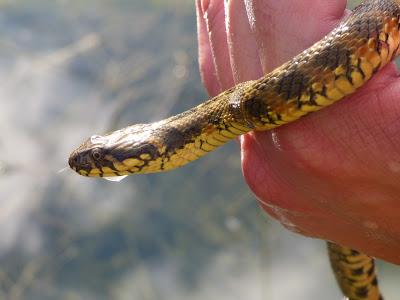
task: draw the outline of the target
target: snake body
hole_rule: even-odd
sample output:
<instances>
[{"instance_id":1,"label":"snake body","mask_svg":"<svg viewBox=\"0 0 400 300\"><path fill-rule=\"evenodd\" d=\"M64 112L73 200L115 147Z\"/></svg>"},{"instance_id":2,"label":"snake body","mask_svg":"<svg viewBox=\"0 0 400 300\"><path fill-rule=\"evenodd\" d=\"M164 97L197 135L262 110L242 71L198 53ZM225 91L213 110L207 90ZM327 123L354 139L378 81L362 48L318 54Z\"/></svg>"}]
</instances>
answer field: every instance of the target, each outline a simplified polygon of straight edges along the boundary
<instances>
[{"instance_id":1,"label":"snake body","mask_svg":"<svg viewBox=\"0 0 400 300\"><path fill-rule=\"evenodd\" d=\"M79 148L72 152L68 162L71 168L81 175L91 177L107 177L168 171L195 160L240 135L253 130L268 130L293 121L304 115L329 105L353 93L399 54L400 34L400 0L366 0L354 9L352 13L324 38L286 63L259 79L242 83L187 111L164 120L149 124L137 124L101 136L95 135L86 140ZM374 300L383 299L378 288L373 259L352 249L328 242L328 247L331 263L338 282L344 294L351 300Z\"/></svg>"}]
</instances>

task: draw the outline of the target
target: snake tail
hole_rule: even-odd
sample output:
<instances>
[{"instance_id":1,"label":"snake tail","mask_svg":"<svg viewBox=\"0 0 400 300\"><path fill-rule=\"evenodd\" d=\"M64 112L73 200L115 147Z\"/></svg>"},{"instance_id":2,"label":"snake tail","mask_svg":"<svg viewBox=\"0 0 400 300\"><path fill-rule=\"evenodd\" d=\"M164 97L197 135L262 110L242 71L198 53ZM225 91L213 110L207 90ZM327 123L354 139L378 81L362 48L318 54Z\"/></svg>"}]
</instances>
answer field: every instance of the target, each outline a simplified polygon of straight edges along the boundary
<instances>
[{"instance_id":1,"label":"snake tail","mask_svg":"<svg viewBox=\"0 0 400 300\"><path fill-rule=\"evenodd\" d=\"M339 286L343 293L350 300L383 300L383 296L380 294L374 260L370 257L353 249L335 244L330 242L327 242L328 251L331 265Z\"/></svg>"}]
</instances>

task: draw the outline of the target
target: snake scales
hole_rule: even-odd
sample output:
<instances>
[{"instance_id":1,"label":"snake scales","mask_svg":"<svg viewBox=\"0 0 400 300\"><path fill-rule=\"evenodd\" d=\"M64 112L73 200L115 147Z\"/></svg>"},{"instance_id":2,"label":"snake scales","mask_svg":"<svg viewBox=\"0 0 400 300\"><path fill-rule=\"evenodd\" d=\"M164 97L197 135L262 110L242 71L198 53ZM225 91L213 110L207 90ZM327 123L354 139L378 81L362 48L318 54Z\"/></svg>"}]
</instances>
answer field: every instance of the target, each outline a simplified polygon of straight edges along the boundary
<instances>
[{"instance_id":1,"label":"snake scales","mask_svg":"<svg viewBox=\"0 0 400 300\"><path fill-rule=\"evenodd\" d=\"M353 10L352 14L337 26L334 30L321 40L289 61L260 79L239 84L192 109L164 120L149 124L138 124L121 129L102 136L96 135L92 136L70 155L69 162L70 167L82 176L102 177L125 176L131 174L167 171L179 167L204 155L237 136L253 130L267 130L293 121L310 112L316 111L337 101L354 92L368 81L371 77L399 54L400 34L400 0L366 0ZM328 250L331 264L340 287L345 296L352 300L374 300L383 299L378 288L373 259L352 249L328 242Z\"/></svg>"}]
</instances>

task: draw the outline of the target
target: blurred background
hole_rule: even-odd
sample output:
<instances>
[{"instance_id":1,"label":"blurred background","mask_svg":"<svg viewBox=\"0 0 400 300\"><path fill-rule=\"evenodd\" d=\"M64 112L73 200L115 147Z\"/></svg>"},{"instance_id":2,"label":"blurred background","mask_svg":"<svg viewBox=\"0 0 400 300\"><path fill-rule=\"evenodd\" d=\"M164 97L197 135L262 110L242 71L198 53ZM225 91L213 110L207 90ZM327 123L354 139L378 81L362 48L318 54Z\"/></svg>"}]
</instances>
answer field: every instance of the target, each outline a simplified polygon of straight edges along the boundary
<instances>
[{"instance_id":1,"label":"blurred background","mask_svg":"<svg viewBox=\"0 0 400 300\"><path fill-rule=\"evenodd\" d=\"M198 73L194 0L0 0L0 217L0 298L13 300L26 299L83 299L154 300L158 299L263 300L341 299L329 267L324 243L292 234L262 213L242 178L238 147L233 142L198 162L167 174L129 177L119 183L84 178L67 171L59 173L66 165L69 153L86 137L132 124L157 120L191 107L207 98ZM396 299L396 287L399 270L394 266L380 262L382 285L388 299Z\"/></svg>"}]
</instances>

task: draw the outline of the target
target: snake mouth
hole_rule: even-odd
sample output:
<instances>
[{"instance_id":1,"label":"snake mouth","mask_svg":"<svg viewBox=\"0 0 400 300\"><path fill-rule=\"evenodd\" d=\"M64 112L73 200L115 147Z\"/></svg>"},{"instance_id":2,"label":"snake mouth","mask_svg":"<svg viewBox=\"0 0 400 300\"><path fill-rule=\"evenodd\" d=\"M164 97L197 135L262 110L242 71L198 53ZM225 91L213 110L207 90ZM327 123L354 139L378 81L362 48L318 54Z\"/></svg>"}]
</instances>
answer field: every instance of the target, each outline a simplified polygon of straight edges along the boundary
<instances>
[{"instance_id":1,"label":"snake mouth","mask_svg":"<svg viewBox=\"0 0 400 300\"><path fill-rule=\"evenodd\" d=\"M74 151L71 154L68 161L70 168L80 175L85 177L102 178L114 181L118 181L127 176L128 172L127 171L117 170L112 162L103 162L103 164L97 165L96 162L91 159L92 155L87 152Z\"/></svg>"},{"instance_id":2,"label":"snake mouth","mask_svg":"<svg viewBox=\"0 0 400 300\"><path fill-rule=\"evenodd\" d=\"M112 178L116 178L124 176L127 176L127 174L119 174L122 172L104 172L101 170L97 168L92 168L89 164L84 166L80 166L80 168L75 167L71 167L74 171L78 173L79 175L87 177L100 178L106 178L104 179Z\"/></svg>"}]
</instances>

